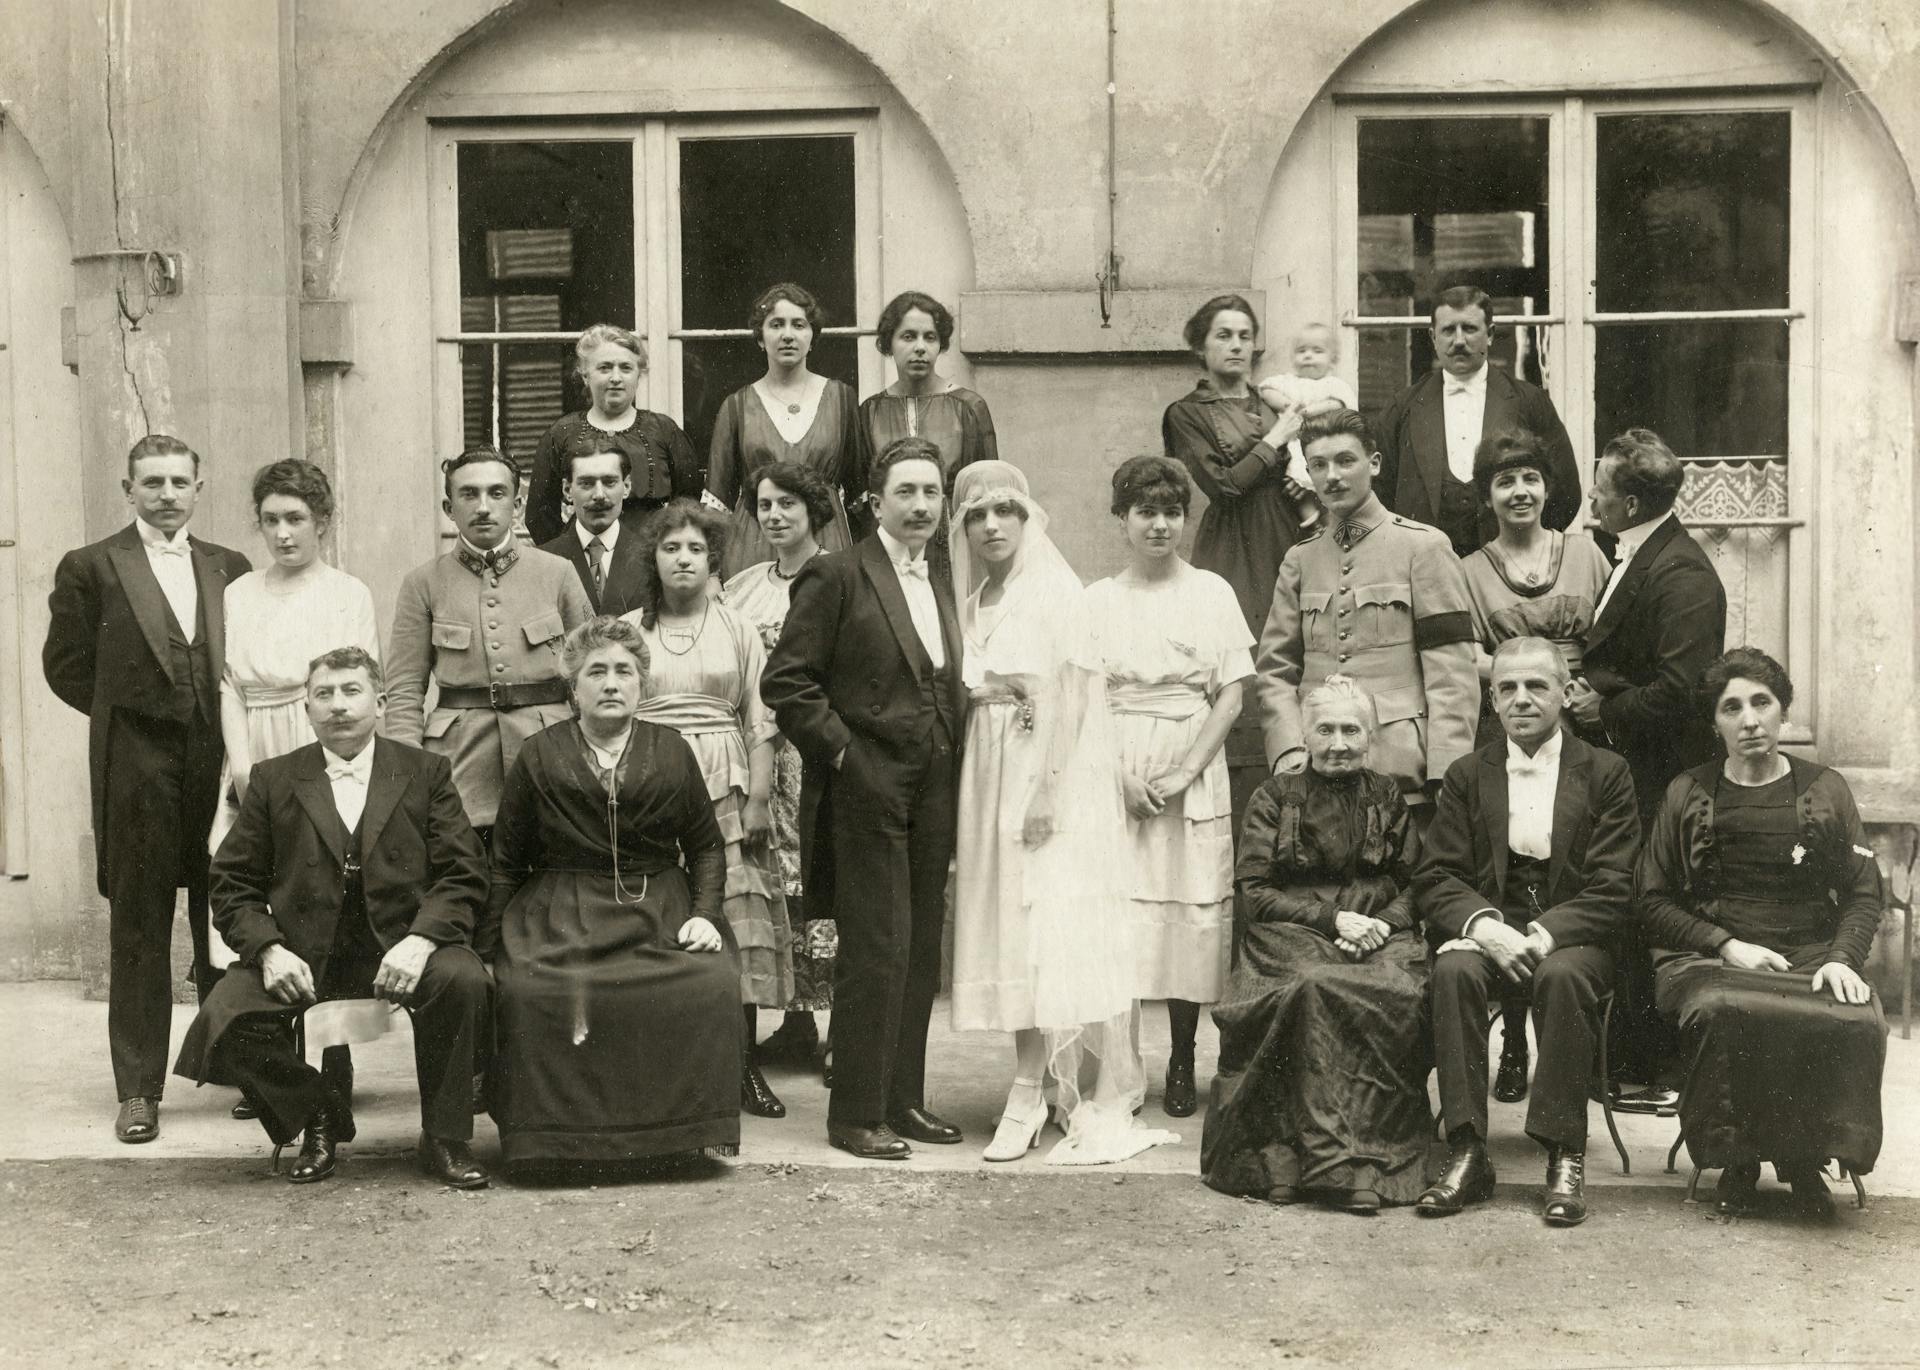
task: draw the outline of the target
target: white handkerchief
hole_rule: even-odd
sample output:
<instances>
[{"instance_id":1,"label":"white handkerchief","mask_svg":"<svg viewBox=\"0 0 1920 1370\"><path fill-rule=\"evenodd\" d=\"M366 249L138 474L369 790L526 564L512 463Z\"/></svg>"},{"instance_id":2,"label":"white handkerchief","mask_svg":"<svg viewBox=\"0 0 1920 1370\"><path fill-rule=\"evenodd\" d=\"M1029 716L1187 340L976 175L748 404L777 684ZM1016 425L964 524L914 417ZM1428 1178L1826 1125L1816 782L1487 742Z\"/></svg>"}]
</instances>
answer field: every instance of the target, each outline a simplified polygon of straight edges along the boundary
<instances>
[{"instance_id":1,"label":"white handkerchief","mask_svg":"<svg viewBox=\"0 0 1920 1370\"><path fill-rule=\"evenodd\" d=\"M342 999L319 1003L304 1014L306 1053L310 1063L318 1059L318 1055L325 1047L373 1041L387 1034L392 1028L394 1015L402 1011L399 1006L375 999Z\"/></svg>"}]
</instances>

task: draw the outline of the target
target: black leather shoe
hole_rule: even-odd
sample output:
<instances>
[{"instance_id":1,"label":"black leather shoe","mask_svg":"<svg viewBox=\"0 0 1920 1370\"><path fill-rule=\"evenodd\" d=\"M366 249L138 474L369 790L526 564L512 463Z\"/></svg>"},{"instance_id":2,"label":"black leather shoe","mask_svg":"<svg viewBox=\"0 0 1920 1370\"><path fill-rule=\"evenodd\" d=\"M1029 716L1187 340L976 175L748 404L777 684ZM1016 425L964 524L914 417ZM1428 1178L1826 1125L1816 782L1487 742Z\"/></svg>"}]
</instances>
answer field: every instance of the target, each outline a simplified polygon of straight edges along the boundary
<instances>
[{"instance_id":1,"label":"black leather shoe","mask_svg":"<svg viewBox=\"0 0 1920 1370\"><path fill-rule=\"evenodd\" d=\"M1735 1217L1751 1213L1757 1206L1757 1185L1761 1169L1757 1162L1725 1167L1716 1182L1714 1210L1722 1217Z\"/></svg>"},{"instance_id":2,"label":"black leather shoe","mask_svg":"<svg viewBox=\"0 0 1920 1370\"><path fill-rule=\"evenodd\" d=\"M819 1033L811 1012L788 1012L778 1028L755 1048L756 1056L763 1061L799 1065L806 1065L812 1062L819 1049Z\"/></svg>"},{"instance_id":3,"label":"black leather shoe","mask_svg":"<svg viewBox=\"0 0 1920 1370\"><path fill-rule=\"evenodd\" d=\"M886 1124L869 1127L856 1124L835 1123L830 1121L827 1128L829 1141L832 1146L864 1159L901 1160L911 1156L911 1147Z\"/></svg>"},{"instance_id":4,"label":"black leather shoe","mask_svg":"<svg viewBox=\"0 0 1920 1370\"><path fill-rule=\"evenodd\" d=\"M1195 1112L1197 1105L1197 1095L1192 1062L1171 1061L1167 1068L1163 1098L1163 1110L1169 1117L1189 1117Z\"/></svg>"},{"instance_id":5,"label":"black leather shoe","mask_svg":"<svg viewBox=\"0 0 1920 1370\"><path fill-rule=\"evenodd\" d=\"M785 1116L787 1111L784 1105L767 1083L758 1066L753 1060L749 1059L744 1063L741 1088L741 1107L744 1112L763 1118L780 1118Z\"/></svg>"},{"instance_id":6,"label":"black leather shoe","mask_svg":"<svg viewBox=\"0 0 1920 1370\"><path fill-rule=\"evenodd\" d=\"M1495 1171L1486 1153L1484 1142L1476 1138L1471 1143L1453 1148L1441 1176L1420 1195L1416 1202L1416 1211L1424 1217L1445 1216L1458 1213L1467 1205L1482 1202L1492 1196L1495 1180Z\"/></svg>"},{"instance_id":7,"label":"black leather shoe","mask_svg":"<svg viewBox=\"0 0 1920 1370\"><path fill-rule=\"evenodd\" d=\"M1835 1209L1820 1167L1815 1165L1791 1168L1785 1176L1792 1188L1794 1210L1800 1217L1820 1222L1832 1221L1835 1217Z\"/></svg>"},{"instance_id":8,"label":"black leather shoe","mask_svg":"<svg viewBox=\"0 0 1920 1370\"><path fill-rule=\"evenodd\" d=\"M116 1138L122 1143L137 1144L154 1141L159 1135L160 1100L156 1097L143 1097L137 1096L121 1101L114 1126Z\"/></svg>"},{"instance_id":9,"label":"black leather shoe","mask_svg":"<svg viewBox=\"0 0 1920 1370\"><path fill-rule=\"evenodd\" d=\"M230 1110L230 1116L235 1120L246 1121L257 1120L260 1115L259 1104L249 1095L243 1091Z\"/></svg>"},{"instance_id":10,"label":"black leather shoe","mask_svg":"<svg viewBox=\"0 0 1920 1370\"><path fill-rule=\"evenodd\" d=\"M417 1144L416 1155L421 1169L429 1176L452 1188L466 1190L485 1188L491 1184L487 1171L473 1158L467 1141L437 1138L423 1132Z\"/></svg>"},{"instance_id":11,"label":"black leather shoe","mask_svg":"<svg viewBox=\"0 0 1920 1370\"><path fill-rule=\"evenodd\" d=\"M1492 1092L1496 1100L1505 1103L1512 1103L1524 1100L1528 1092L1529 1051L1524 1038L1508 1041L1504 1044Z\"/></svg>"},{"instance_id":12,"label":"black leather shoe","mask_svg":"<svg viewBox=\"0 0 1920 1370\"><path fill-rule=\"evenodd\" d=\"M1369 1216L1380 1213L1384 1202L1376 1191L1369 1189L1360 1189L1336 1194L1331 1197L1330 1206L1352 1214Z\"/></svg>"},{"instance_id":13,"label":"black leather shoe","mask_svg":"<svg viewBox=\"0 0 1920 1370\"><path fill-rule=\"evenodd\" d=\"M945 1122L922 1107L915 1107L907 1110L889 1119L888 1124L895 1133L914 1142L943 1145L956 1144L964 1139L959 1128Z\"/></svg>"},{"instance_id":14,"label":"black leather shoe","mask_svg":"<svg viewBox=\"0 0 1920 1370\"><path fill-rule=\"evenodd\" d=\"M1588 1214L1584 1198L1584 1152L1554 1148L1549 1155L1543 1216L1548 1226L1571 1227L1584 1222Z\"/></svg>"},{"instance_id":15,"label":"black leather shoe","mask_svg":"<svg viewBox=\"0 0 1920 1370\"><path fill-rule=\"evenodd\" d=\"M341 1141L331 1109L323 1107L309 1119L299 1154L289 1172L289 1183L308 1184L326 1179L334 1173L337 1163L337 1150Z\"/></svg>"}]
</instances>

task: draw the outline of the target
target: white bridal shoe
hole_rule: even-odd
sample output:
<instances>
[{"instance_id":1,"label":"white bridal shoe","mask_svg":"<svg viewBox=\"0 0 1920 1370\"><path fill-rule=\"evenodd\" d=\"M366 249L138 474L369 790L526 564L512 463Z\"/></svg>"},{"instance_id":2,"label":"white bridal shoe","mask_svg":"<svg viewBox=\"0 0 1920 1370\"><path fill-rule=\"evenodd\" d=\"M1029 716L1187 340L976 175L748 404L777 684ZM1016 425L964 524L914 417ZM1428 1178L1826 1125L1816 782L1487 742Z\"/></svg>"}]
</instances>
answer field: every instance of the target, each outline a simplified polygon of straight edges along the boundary
<instances>
[{"instance_id":1,"label":"white bridal shoe","mask_svg":"<svg viewBox=\"0 0 1920 1370\"><path fill-rule=\"evenodd\" d=\"M990 1162L1002 1162L1020 1159L1038 1144L1039 1135L1049 1118L1049 1109L1037 1086L1026 1086L1021 1082L1016 1082L1014 1094L1028 1093L1028 1102L1024 1107L1016 1106L1010 1098L1008 1107L999 1121L993 1138L983 1151L983 1159Z\"/></svg>"}]
</instances>

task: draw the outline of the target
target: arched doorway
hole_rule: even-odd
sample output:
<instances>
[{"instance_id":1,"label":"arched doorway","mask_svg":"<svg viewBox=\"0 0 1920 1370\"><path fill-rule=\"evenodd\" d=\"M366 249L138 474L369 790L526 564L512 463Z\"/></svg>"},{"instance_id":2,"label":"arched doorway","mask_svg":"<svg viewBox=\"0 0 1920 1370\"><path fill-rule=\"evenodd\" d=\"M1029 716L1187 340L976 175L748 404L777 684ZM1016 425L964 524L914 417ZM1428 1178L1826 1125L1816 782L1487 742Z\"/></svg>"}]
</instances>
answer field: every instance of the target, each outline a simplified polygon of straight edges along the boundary
<instances>
[{"instance_id":1,"label":"arched doorway","mask_svg":"<svg viewBox=\"0 0 1920 1370\"><path fill-rule=\"evenodd\" d=\"M832 332L818 349L819 368L872 391L886 380L867 336L886 297L912 285L952 301L973 282L968 228L951 172L920 121L870 64L841 40L783 6L756 0L696 5L588 2L527 6L493 25L406 94L360 174L333 290L354 309L354 362L327 400L344 508L338 544L342 561L370 582L384 611L403 573L440 547L438 460L468 441L497 441L523 459L552 418L583 403L570 376L570 336L603 318L635 328L650 345L641 403L679 419L698 443L718 399L758 370L744 327L746 304L766 283L797 278L823 295Z\"/></svg>"},{"instance_id":2,"label":"arched doorway","mask_svg":"<svg viewBox=\"0 0 1920 1370\"><path fill-rule=\"evenodd\" d=\"M1301 319L1336 320L1364 406L1381 406L1431 363L1423 328L1433 292L1458 280L1486 286L1505 320L1495 357L1549 389L1587 471L1600 442L1632 423L1659 429L1690 466L1680 513L1711 552L1730 597L1728 638L1775 652L1797 680L1796 736L1827 760L1868 768L1898 764L1911 687L1913 358L1888 329L1899 279L1920 256L1911 180L1877 122L1826 58L1758 7L1733 0L1613 0L1577 8L1503 0L1433 0L1408 11L1355 51L1308 109L1277 166L1255 251L1254 283L1266 289L1276 332ZM1862 539L1861 500L1872 491L1871 536Z\"/></svg>"}]
</instances>

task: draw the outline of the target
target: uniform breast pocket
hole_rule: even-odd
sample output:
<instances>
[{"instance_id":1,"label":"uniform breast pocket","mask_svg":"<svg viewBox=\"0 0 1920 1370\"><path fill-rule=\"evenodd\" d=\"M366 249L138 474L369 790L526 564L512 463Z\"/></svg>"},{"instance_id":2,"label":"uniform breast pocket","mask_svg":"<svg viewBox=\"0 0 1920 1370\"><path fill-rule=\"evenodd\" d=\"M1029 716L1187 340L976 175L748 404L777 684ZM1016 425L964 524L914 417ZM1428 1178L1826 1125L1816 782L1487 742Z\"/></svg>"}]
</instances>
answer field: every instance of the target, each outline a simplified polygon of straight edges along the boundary
<instances>
[{"instance_id":1,"label":"uniform breast pocket","mask_svg":"<svg viewBox=\"0 0 1920 1370\"><path fill-rule=\"evenodd\" d=\"M530 650L546 644L556 651L565 631L563 618L558 610L553 610L538 615L526 621L523 626L523 631Z\"/></svg>"},{"instance_id":2,"label":"uniform breast pocket","mask_svg":"<svg viewBox=\"0 0 1920 1370\"><path fill-rule=\"evenodd\" d=\"M471 625L437 621L432 625L431 640L436 651L465 651L471 648L473 630Z\"/></svg>"},{"instance_id":3,"label":"uniform breast pocket","mask_svg":"<svg viewBox=\"0 0 1920 1370\"><path fill-rule=\"evenodd\" d=\"M1364 647L1410 644L1413 639L1413 619L1410 587L1405 584L1375 584L1355 587L1353 591L1353 638L1357 646Z\"/></svg>"},{"instance_id":4,"label":"uniform breast pocket","mask_svg":"<svg viewBox=\"0 0 1920 1370\"><path fill-rule=\"evenodd\" d=\"M1302 639L1310 650L1326 650L1334 639L1335 625L1335 613L1332 603L1334 596L1327 592L1311 592L1300 594L1301 627Z\"/></svg>"}]
</instances>

